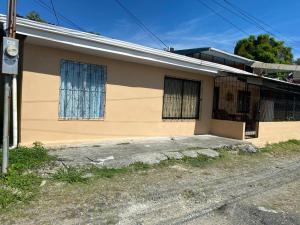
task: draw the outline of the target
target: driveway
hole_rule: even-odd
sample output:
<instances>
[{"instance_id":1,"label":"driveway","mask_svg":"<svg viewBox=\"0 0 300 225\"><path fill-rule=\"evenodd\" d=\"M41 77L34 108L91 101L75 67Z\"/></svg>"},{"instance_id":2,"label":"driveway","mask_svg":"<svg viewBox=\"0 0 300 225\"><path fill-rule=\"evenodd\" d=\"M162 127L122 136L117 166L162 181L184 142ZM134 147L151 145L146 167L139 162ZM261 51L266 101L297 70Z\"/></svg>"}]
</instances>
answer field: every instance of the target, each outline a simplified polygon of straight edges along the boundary
<instances>
[{"instance_id":1,"label":"driveway","mask_svg":"<svg viewBox=\"0 0 300 225\"><path fill-rule=\"evenodd\" d=\"M142 161L143 162L151 163L153 161L154 163L166 159L165 155L159 153L174 152L189 150L194 148L205 149L213 149L228 146L238 145L245 142L231 139L209 135L197 135L199 136L177 137L144 138L144 139L102 142L98 144L88 145L81 145L57 148L49 152L51 154L56 156L67 165L75 166L90 165L92 164L101 166L114 167L119 167L126 166L133 163Z\"/></svg>"},{"instance_id":2,"label":"driveway","mask_svg":"<svg viewBox=\"0 0 300 225\"><path fill-rule=\"evenodd\" d=\"M108 178L93 177L86 183L73 183L57 182L49 180L42 186L39 198L25 205L15 205L11 211L0 213L1 224L22 224L31 225L40 224L51 225L55 224L60 225L96 224L111 225L210 225L300 225L300 153L299 144L290 143L272 146L272 150L255 154L239 154L235 152L223 152L223 157L197 166L180 162L158 166L142 171L134 171ZM188 143L183 147L191 147L189 139L183 139ZM130 144L118 143L122 148ZM74 151L71 149L66 149L62 151ZM177 150L181 148L174 146ZM211 146L202 146L206 148Z\"/></svg>"}]
</instances>

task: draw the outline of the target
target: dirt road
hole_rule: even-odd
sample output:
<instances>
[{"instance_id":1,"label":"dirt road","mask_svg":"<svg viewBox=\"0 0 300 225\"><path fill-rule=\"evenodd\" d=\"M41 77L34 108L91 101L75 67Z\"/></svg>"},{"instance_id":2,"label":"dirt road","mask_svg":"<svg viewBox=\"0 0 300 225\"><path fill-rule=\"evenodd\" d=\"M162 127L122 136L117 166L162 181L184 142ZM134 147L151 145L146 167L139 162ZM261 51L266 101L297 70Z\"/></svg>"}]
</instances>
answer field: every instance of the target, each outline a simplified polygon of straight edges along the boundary
<instances>
[{"instance_id":1,"label":"dirt road","mask_svg":"<svg viewBox=\"0 0 300 225\"><path fill-rule=\"evenodd\" d=\"M229 154L229 158L201 167L192 167L178 164L136 173L118 176L111 179L96 179L86 184L47 183L43 189L41 197L36 201L26 206L18 206L13 210L0 216L1 224L119 224L123 225L130 224L170 224L175 225L179 224L230 225L274 225L278 224L287 225L295 225L300 224L300 151L286 154L274 154L266 153L254 156Z\"/></svg>"}]
</instances>

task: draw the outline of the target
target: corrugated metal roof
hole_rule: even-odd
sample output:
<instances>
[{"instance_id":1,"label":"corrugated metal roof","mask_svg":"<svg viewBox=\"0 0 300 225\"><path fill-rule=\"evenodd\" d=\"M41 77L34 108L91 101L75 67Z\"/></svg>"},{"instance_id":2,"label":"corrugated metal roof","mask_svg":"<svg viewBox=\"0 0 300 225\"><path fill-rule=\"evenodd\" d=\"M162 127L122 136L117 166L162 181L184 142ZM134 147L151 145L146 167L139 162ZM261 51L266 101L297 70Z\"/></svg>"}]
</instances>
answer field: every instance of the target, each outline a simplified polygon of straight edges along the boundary
<instances>
[{"instance_id":1,"label":"corrugated metal roof","mask_svg":"<svg viewBox=\"0 0 300 225\"><path fill-rule=\"evenodd\" d=\"M190 55L198 53L205 53L205 54L213 56L218 57L225 59L230 60L247 65L251 66L255 61L247 58L243 57L218 49L210 47L204 47L202 48L185 49L179 50L174 51L175 53L183 55Z\"/></svg>"},{"instance_id":2,"label":"corrugated metal roof","mask_svg":"<svg viewBox=\"0 0 300 225\"><path fill-rule=\"evenodd\" d=\"M296 71L300 71L300 65L295 65L281 64L265 63L256 61L252 66L252 68L264 69L270 71L270 72L275 71L273 72L283 71L292 72Z\"/></svg>"}]
</instances>

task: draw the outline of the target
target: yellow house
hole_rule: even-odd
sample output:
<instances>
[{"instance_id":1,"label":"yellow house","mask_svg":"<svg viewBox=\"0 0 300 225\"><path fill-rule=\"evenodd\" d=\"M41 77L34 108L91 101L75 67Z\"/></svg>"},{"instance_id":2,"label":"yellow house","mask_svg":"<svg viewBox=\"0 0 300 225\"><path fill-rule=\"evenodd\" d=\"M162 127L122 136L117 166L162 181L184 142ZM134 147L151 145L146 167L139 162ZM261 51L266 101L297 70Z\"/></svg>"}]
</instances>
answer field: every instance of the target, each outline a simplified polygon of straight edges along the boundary
<instances>
[{"instance_id":1,"label":"yellow house","mask_svg":"<svg viewBox=\"0 0 300 225\"><path fill-rule=\"evenodd\" d=\"M299 111L299 86L293 85L294 114L293 121L274 122L274 116L266 116L264 121L257 120L258 106L261 101L261 85L277 86L289 84L259 77L254 74L243 69L173 53L61 27L18 18L17 25L17 31L21 44L21 65L18 77L18 142L23 145L28 145L36 141L49 144L85 142L94 142L107 139L132 138L156 136L181 136L205 134L213 134L231 138L242 139L252 137L251 141L258 144L295 138L300 139L300 124L298 115ZM240 86L247 85L247 91L241 92ZM226 82L234 82L236 86L225 86ZM3 77L0 81L0 89L3 90ZM5 22L5 16L1 15L0 22ZM3 91L1 91L1 106L3 99ZM252 117L251 124L246 118ZM268 109L266 114L273 111ZM250 98L247 93L254 96Z\"/></svg>"}]
</instances>

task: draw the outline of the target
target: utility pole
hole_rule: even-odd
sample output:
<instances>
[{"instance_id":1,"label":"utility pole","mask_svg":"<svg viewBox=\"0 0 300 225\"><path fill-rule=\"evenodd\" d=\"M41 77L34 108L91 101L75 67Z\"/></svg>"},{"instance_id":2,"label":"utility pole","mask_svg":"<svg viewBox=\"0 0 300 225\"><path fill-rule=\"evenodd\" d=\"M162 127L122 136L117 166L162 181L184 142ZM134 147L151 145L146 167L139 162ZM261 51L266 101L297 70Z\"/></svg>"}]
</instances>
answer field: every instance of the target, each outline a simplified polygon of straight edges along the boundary
<instances>
[{"instance_id":1,"label":"utility pole","mask_svg":"<svg viewBox=\"0 0 300 225\"><path fill-rule=\"evenodd\" d=\"M17 73L16 67L18 64L18 42L15 38L16 34L16 0L8 0L7 28L6 33L7 38L3 38L3 51L2 68L2 72L5 77L5 85L4 102L3 133L3 146L2 148L3 152L2 169L2 173L5 174L7 173L8 164L9 142L10 113L11 93L11 81L12 75L16 77Z\"/></svg>"}]
</instances>

